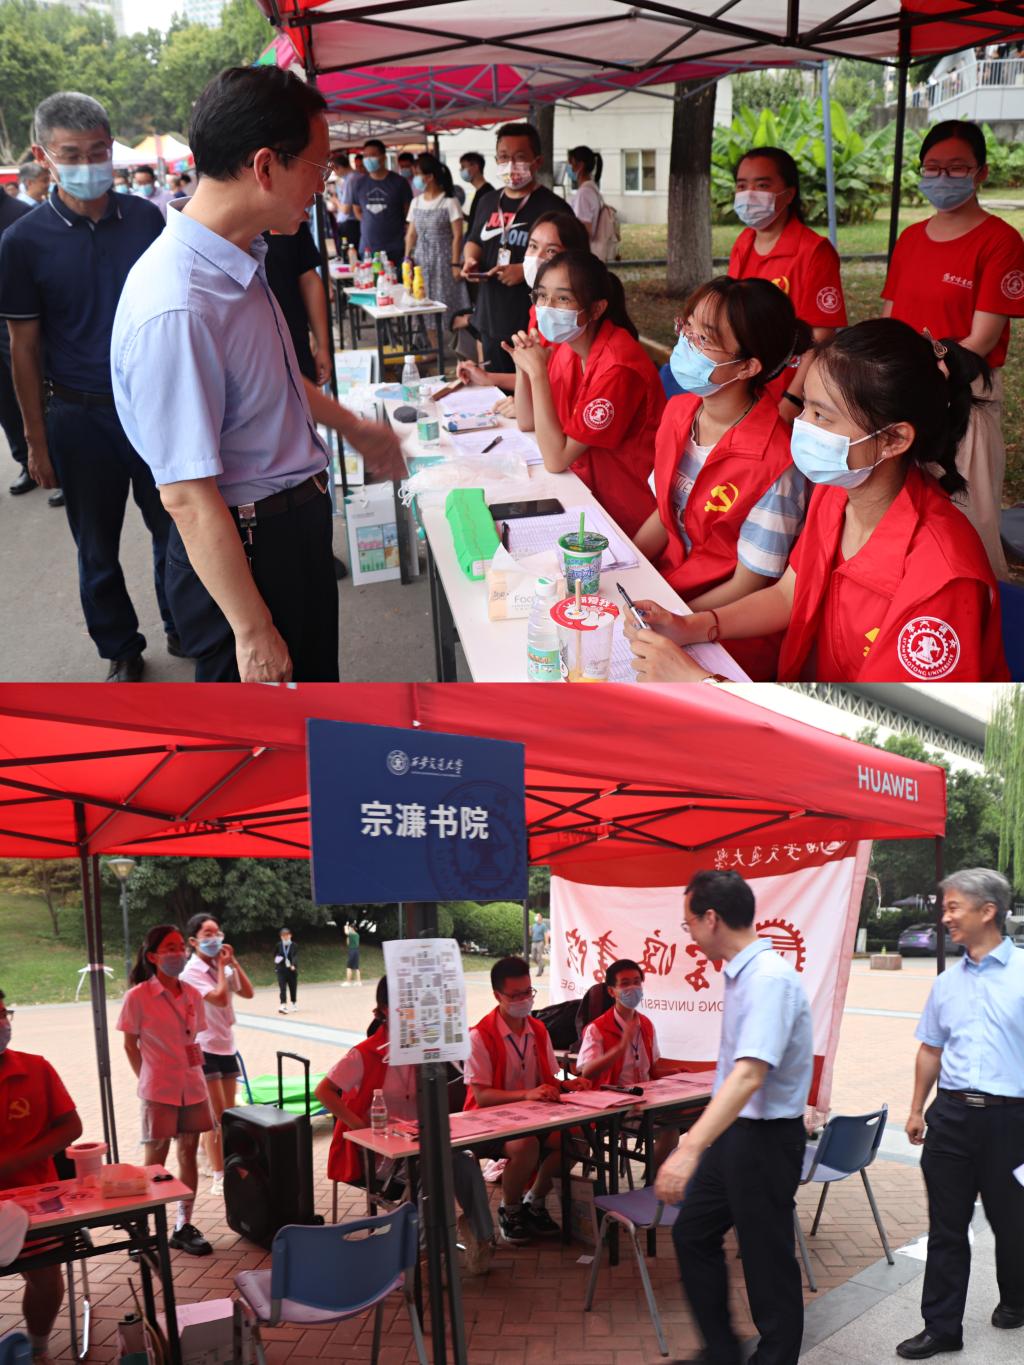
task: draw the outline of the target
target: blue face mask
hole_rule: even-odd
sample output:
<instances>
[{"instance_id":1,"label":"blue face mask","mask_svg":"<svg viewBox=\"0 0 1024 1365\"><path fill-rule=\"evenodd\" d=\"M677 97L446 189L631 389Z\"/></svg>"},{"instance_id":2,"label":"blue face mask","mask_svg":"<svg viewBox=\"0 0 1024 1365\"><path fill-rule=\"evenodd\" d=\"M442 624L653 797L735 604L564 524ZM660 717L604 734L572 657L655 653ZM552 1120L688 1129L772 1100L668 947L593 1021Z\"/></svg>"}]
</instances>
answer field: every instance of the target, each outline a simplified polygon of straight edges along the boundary
<instances>
[{"instance_id":1,"label":"blue face mask","mask_svg":"<svg viewBox=\"0 0 1024 1365\"><path fill-rule=\"evenodd\" d=\"M414 179L414 173L412 169L405 167L400 167L399 172L405 179Z\"/></svg>"},{"instance_id":2,"label":"blue face mask","mask_svg":"<svg viewBox=\"0 0 1024 1365\"><path fill-rule=\"evenodd\" d=\"M185 953L166 953L158 956L157 963L159 969L167 976L175 978L179 977L184 970L187 959Z\"/></svg>"},{"instance_id":3,"label":"blue face mask","mask_svg":"<svg viewBox=\"0 0 1024 1365\"><path fill-rule=\"evenodd\" d=\"M415 191L421 193L426 189L426 180L422 175L417 174L412 177L412 184Z\"/></svg>"},{"instance_id":4,"label":"blue face mask","mask_svg":"<svg viewBox=\"0 0 1024 1365\"><path fill-rule=\"evenodd\" d=\"M129 187L125 184L118 184L114 186L115 192L122 194L129 194Z\"/></svg>"},{"instance_id":5,"label":"blue face mask","mask_svg":"<svg viewBox=\"0 0 1024 1365\"><path fill-rule=\"evenodd\" d=\"M471 171L464 167L460 169L460 178L467 183L471 183L473 176Z\"/></svg>"},{"instance_id":6,"label":"blue face mask","mask_svg":"<svg viewBox=\"0 0 1024 1365\"><path fill-rule=\"evenodd\" d=\"M113 184L112 158L103 162L75 165L52 162L62 188L71 196L82 201L88 201L98 199L109 191Z\"/></svg>"},{"instance_id":7,"label":"blue face mask","mask_svg":"<svg viewBox=\"0 0 1024 1365\"><path fill-rule=\"evenodd\" d=\"M201 940L197 944L199 952L208 957L212 958L217 956L223 946L224 938L220 936L212 938Z\"/></svg>"},{"instance_id":8,"label":"blue face mask","mask_svg":"<svg viewBox=\"0 0 1024 1365\"><path fill-rule=\"evenodd\" d=\"M581 325L577 325L578 310L563 309L542 305L536 307L537 327L542 336L552 344L569 342L579 337L585 330L587 325L586 321Z\"/></svg>"},{"instance_id":9,"label":"blue face mask","mask_svg":"<svg viewBox=\"0 0 1024 1365\"><path fill-rule=\"evenodd\" d=\"M637 1009L642 1002L643 998L643 986L635 986L637 987L621 988L618 992L618 1002L624 1007L633 1010Z\"/></svg>"},{"instance_id":10,"label":"blue face mask","mask_svg":"<svg viewBox=\"0 0 1024 1365\"><path fill-rule=\"evenodd\" d=\"M371 174L376 173L380 168L380 158L371 156L368 157L364 156L363 163L365 171Z\"/></svg>"},{"instance_id":11,"label":"blue face mask","mask_svg":"<svg viewBox=\"0 0 1024 1365\"><path fill-rule=\"evenodd\" d=\"M850 447L872 439L888 428L881 429L855 441L841 434L826 431L807 421L799 418L794 420L791 441L791 452L794 464L811 482L850 489L858 487L868 479L879 462L852 470L847 463Z\"/></svg>"},{"instance_id":12,"label":"blue face mask","mask_svg":"<svg viewBox=\"0 0 1024 1365\"><path fill-rule=\"evenodd\" d=\"M682 332L670 357L670 369L675 380L684 391L700 397L711 396L733 380L717 383L710 381L710 376L716 368L741 363L742 359L718 362L712 360L696 348Z\"/></svg>"},{"instance_id":13,"label":"blue face mask","mask_svg":"<svg viewBox=\"0 0 1024 1365\"><path fill-rule=\"evenodd\" d=\"M576 171L570 167L568 167L565 173L565 177L568 184L574 188L578 182L578 177Z\"/></svg>"},{"instance_id":14,"label":"blue face mask","mask_svg":"<svg viewBox=\"0 0 1024 1365\"><path fill-rule=\"evenodd\" d=\"M919 188L923 196L939 211L950 211L960 207L968 201L976 191L973 174L959 179L944 175L933 177L920 177Z\"/></svg>"},{"instance_id":15,"label":"blue face mask","mask_svg":"<svg viewBox=\"0 0 1024 1365\"><path fill-rule=\"evenodd\" d=\"M149 181L135 187L135 192L140 195L147 198L152 197L155 191L155 185Z\"/></svg>"}]
</instances>

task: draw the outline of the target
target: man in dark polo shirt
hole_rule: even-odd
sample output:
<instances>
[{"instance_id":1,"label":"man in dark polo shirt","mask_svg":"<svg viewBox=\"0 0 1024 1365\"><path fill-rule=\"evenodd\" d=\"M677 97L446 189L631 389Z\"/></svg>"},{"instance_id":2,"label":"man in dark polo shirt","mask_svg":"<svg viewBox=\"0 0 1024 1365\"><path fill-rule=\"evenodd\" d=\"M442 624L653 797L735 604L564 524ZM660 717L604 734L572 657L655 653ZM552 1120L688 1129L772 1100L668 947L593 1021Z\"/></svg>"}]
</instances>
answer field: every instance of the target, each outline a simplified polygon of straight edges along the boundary
<instances>
[{"instance_id":1,"label":"man in dark polo shirt","mask_svg":"<svg viewBox=\"0 0 1024 1365\"><path fill-rule=\"evenodd\" d=\"M326 383L331 373L331 359L327 305L319 270L321 258L308 224L304 222L294 234L267 231L262 234L267 244L265 267L267 281L280 307L291 336L300 374L320 387ZM316 351L311 348L310 334Z\"/></svg>"},{"instance_id":2,"label":"man in dark polo shirt","mask_svg":"<svg viewBox=\"0 0 1024 1365\"><path fill-rule=\"evenodd\" d=\"M0 244L0 316L9 323L14 384L24 420L29 475L44 487L64 489L68 520L78 551L80 597L88 629L101 657L109 661L108 681L140 681L146 643L119 564L119 540L130 491L152 536L155 586L170 653L180 652L164 591L164 567L170 523L148 467L128 442L113 404L109 346L115 311L129 269L164 229L160 212L141 198L112 193L111 130L104 107L87 95L64 91L48 97L36 109L32 152L36 160L48 166L57 182L46 202L6 231ZM172 376L153 374L153 383L172 382Z\"/></svg>"},{"instance_id":3,"label":"man in dark polo shirt","mask_svg":"<svg viewBox=\"0 0 1024 1365\"><path fill-rule=\"evenodd\" d=\"M17 496L30 491L37 486L27 469L28 454L22 417L12 382L9 339L6 326L0 325L0 426L8 442L11 454L20 470L19 476L9 487L10 494ZM17 198L4 195L0 197L0 241L8 228L31 211L31 207Z\"/></svg>"}]
</instances>

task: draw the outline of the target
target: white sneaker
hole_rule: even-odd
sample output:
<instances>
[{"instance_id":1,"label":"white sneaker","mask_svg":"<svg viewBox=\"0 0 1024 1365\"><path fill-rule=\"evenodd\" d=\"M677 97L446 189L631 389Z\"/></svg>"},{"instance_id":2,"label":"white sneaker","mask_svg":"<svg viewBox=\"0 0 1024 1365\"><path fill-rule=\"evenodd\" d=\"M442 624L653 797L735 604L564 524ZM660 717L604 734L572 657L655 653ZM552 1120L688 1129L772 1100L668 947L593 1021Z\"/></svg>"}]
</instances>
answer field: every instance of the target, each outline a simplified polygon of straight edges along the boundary
<instances>
[{"instance_id":1,"label":"white sneaker","mask_svg":"<svg viewBox=\"0 0 1024 1365\"><path fill-rule=\"evenodd\" d=\"M341 983L342 988L348 988L352 983L345 981Z\"/></svg>"},{"instance_id":2,"label":"white sneaker","mask_svg":"<svg viewBox=\"0 0 1024 1365\"><path fill-rule=\"evenodd\" d=\"M278 1012L285 1015L288 1011L288 1007L285 1005L280 1005L278 1008Z\"/></svg>"},{"instance_id":3,"label":"white sneaker","mask_svg":"<svg viewBox=\"0 0 1024 1365\"><path fill-rule=\"evenodd\" d=\"M217 1172L212 1174L211 1185L211 1194L220 1196L223 1195L224 1183L224 1172Z\"/></svg>"}]
</instances>

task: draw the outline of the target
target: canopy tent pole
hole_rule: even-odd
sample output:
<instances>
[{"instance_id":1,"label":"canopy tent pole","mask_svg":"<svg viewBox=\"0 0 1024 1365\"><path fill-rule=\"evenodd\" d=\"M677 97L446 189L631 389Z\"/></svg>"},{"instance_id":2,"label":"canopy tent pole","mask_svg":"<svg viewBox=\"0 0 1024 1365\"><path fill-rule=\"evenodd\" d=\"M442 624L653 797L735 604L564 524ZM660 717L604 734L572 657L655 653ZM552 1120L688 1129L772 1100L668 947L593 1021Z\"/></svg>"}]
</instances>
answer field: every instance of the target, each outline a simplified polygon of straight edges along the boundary
<instances>
[{"instance_id":1,"label":"canopy tent pole","mask_svg":"<svg viewBox=\"0 0 1024 1365\"><path fill-rule=\"evenodd\" d=\"M74 809L83 902L83 913L86 936L89 983L104 1140L108 1147L108 1159L113 1162L119 1161L112 1085L108 1029L107 1024L100 885L99 858L89 854L83 802L75 802Z\"/></svg>"},{"instance_id":2,"label":"canopy tent pole","mask_svg":"<svg viewBox=\"0 0 1024 1365\"><path fill-rule=\"evenodd\" d=\"M936 836L935 843L936 920L937 926L936 942L937 946L937 974L941 974L945 970L946 962L945 939L945 931L942 919L942 893L940 884L944 878L944 836Z\"/></svg>"},{"instance_id":3,"label":"canopy tent pole","mask_svg":"<svg viewBox=\"0 0 1024 1365\"><path fill-rule=\"evenodd\" d=\"M905 19L901 19L899 30L897 107L888 250L888 257L891 261L898 234L906 113L906 104L910 54L910 30Z\"/></svg>"},{"instance_id":4,"label":"canopy tent pole","mask_svg":"<svg viewBox=\"0 0 1024 1365\"><path fill-rule=\"evenodd\" d=\"M830 62L826 60L821 63L821 92L825 149L825 160L827 199L828 230L829 240L835 249L837 245L837 226L833 137L830 102Z\"/></svg>"}]
</instances>

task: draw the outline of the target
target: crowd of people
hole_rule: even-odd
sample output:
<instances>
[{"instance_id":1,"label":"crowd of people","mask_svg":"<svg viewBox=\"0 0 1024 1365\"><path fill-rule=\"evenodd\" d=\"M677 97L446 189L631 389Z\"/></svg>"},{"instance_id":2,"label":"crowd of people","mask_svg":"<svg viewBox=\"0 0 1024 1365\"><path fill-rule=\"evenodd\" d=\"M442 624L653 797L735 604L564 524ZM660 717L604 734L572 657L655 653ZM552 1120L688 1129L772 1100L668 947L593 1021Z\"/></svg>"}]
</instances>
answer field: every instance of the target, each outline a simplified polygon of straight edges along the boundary
<instances>
[{"instance_id":1,"label":"crowd of people","mask_svg":"<svg viewBox=\"0 0 1024 1365\"><path fill-rule=\"evenodd\" d=\"M71 92L48 97L36 112L33 163L55 182L34 208L10 202L14 221L0 217L0 316L7 318L12 351L0 369L0 402L22 489L61 486L78 552L82 611L112 681L141 679L145 644L118 560L118 539L130 490L153 537L155 587L170 652L194 659L196 681L338 679L338 610L323 424L364 453L371 479L404 473L399 441L385 425L362 421L323 393L334 344L308 211L322 191L337 249L415 259L430 296L445 303L463 381L505 390L501 411L535 436L548 471L573 470L693 610L683 618L648 600L628 628L640 681L707 678L685 646L721 639L755 681L997 681L1007 678L997 581L1009 576L998 527L1005 467L1001 379L1012 319L1024 314L1024 240L978 202L988 171L985 135L969 122L935 124L921 142L919 187L935 211L901 233L874 318L848 327L838 253L804 222L797 165L783 148L753 147L737 164L734 209L742 225L725 274L700 284L680 307L677 342L660 376L630 317L626 287L606 263L610 212L600 196L601 155L582 145L568 152L571 204L542 184L541 137L528 122L498 129L494 188L478 152L461 157L459 183L435 153L402 153L391 170L385 144L371 137L357 153L331 149L323 96L286 72L256 67L222 72L197 99L189 135L199 181L191 195L166 202L148 167L136 168L132 195L113 196L109 122L97 101Z\"/></svg>"},{"instance_id":2,"label":"crowd of people","mask_svg":"<svg viewBox=\"0 0 1024 1365\"><path fill-rule=\"evenodd\" d=\"M803 1300L792 1214L807 1138L805 1119L815 1061L809 1000L794 968L755 932L755 898L750 885L734 870L695 873L685 891L681 912L692 940L709 959L725 963L721 1037L710 1102L697 1118L664 1110L652 1136L657 1195L680 1209L672 1233L684 1290L712 1361L735 1365L744 1357L730 1317L723 1237L736 1229L751 1315L760 1337L757 1358L776 1365L797 1365L803 1330ZM1011 889L1002 874L983 868L956 872L943 881L943 924L964 957L933 982L916 1034L919 1044L906 1133L920 1145L929 1216L928 1253L922 1292L923 1331L897 1344L900 1357L918 1359L961 1350L970 1261L969 1225L979 1194L995 1236L999 1300L990 1320L1000 1330L1024 1327L1024 1186L1018 1177L1024 1116L1024 956L1004 934ZM237 1076L232 999L252 997L253 987L215 917L199 913L182 933L172 924L155 925L144 937L117 1024L138 1085L144 1163L164 1164L174 1141L180 1179L195 1193L199 1139L205 1143L215 1196L223 1193L222 1113L234 1103ZM496 961L489 976L496 1006L471 1028L471 1051L462 1076L465 1109L558 1100L568 1090L605 1085L633 1087L696 1064L662 1057L654 1021L643 1011L644 971L633 960L614 961L583 1004L581 1036L568 1079L561 1079L548 1028L533 1012L536 994L527 960L513 956ZM588 1151L575 1127L540 1136L496 1138L451 1153L464 1274L486 1275L496 1245L518 1248L561 1232L546 1203L567 1142L570 1167ZM0 1191L54 1178L53 1161L83 1128L73 1101L48 1060L10 1049L14 1011L0 994ZM388 980L379 980L368 1036L339 1059L316 1088L316 1099L336 1120L325 1169L329 1179L361 1187L366 1179L358 1150L344 1134L367 1127L377 1091L394 1121L417 1119L416 1067L390 1064ZM38 1239L23 1250L24 1313L37 1365L49 1365L48 1342L64 1291L60 1268L31 1266ZM207 1256L213 1247L192 1222L193 1200L179 1203L171 1246L188 1255ZM389 1161L377 1170L388 1198L418 1198L402 1171ZM496 1221L480 1162L501 1162Z\"/></svg>"}]
</instances>

